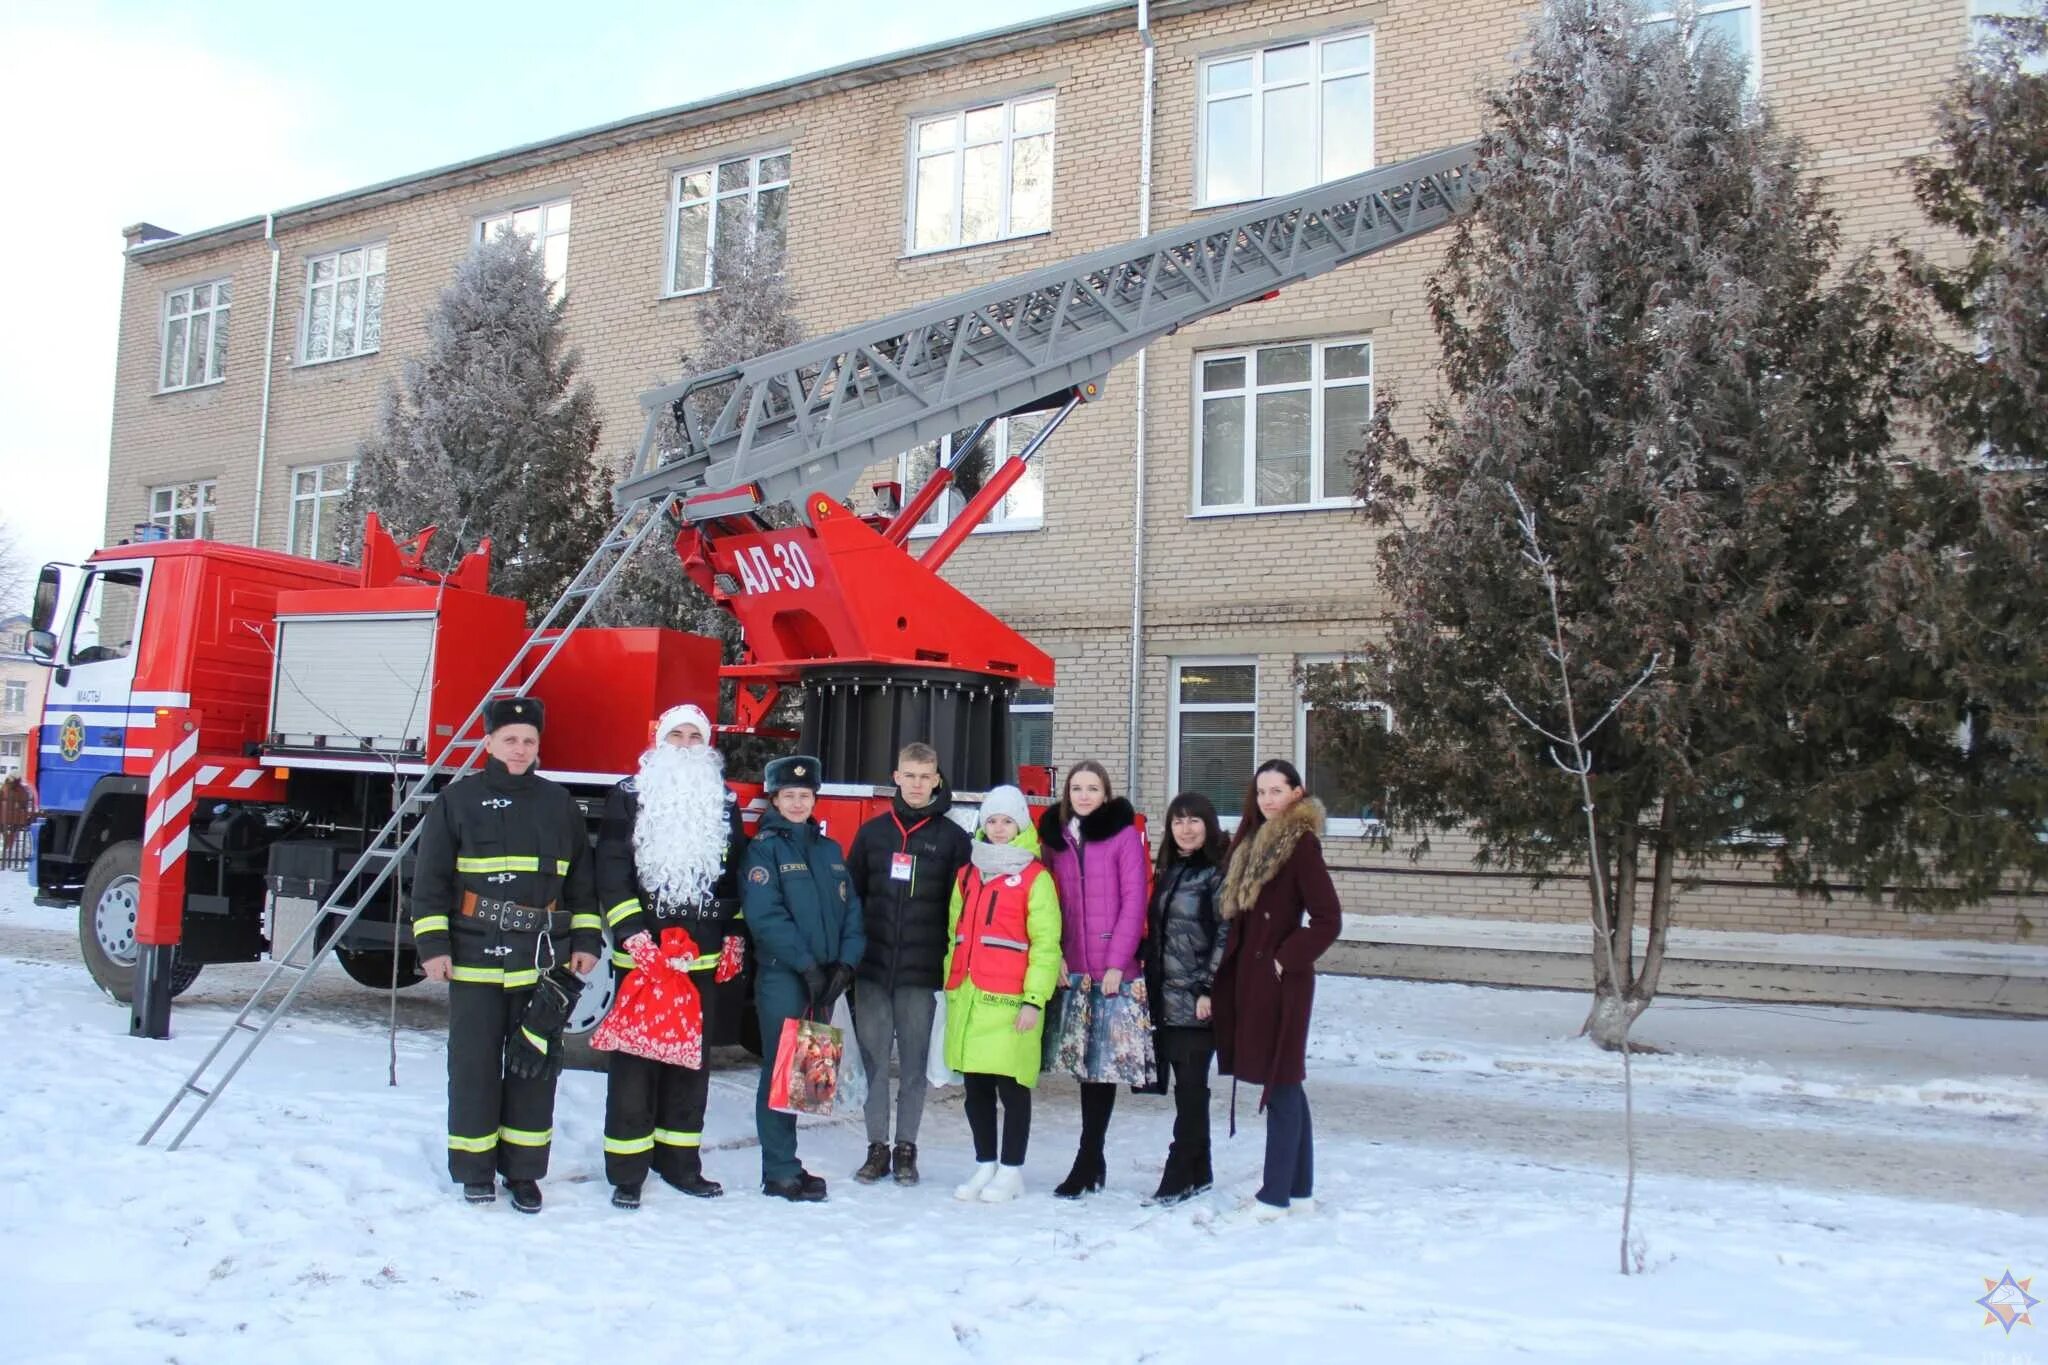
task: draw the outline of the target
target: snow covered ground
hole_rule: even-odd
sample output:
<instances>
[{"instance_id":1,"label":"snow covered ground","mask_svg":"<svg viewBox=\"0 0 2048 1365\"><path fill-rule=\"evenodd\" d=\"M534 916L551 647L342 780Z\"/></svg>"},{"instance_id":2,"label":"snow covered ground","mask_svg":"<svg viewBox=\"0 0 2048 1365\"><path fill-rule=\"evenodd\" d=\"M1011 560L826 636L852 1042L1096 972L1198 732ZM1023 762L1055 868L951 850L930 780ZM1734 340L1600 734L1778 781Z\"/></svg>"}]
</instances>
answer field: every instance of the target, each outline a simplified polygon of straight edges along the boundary
<instances>
[{"instance_id":1,"label":"snow covered ground","mask_svg":"<svg viewBox=\"0 0 2048 1365\"><path fill-rule=\"evenodd\" d=\"M444 1179L438 1001L428 986L404 994L395 1089L386 1084L385 1002L373 992L322 981L321 1006L279 1028L181 1152L139 1148L134 1141L255 979L252 969L211 969L175 1013L172 1042L138 1042L77 965L68 915L33 909L12 873L0 887L0 1016L16 1025L0 1069L0 1360L92 1362L826 1360L990 1361L1421 1360L1979 1361L2048 1360L2047 1325L1985 1326L1985 1277L2048 1275L2048 1023L1671 1001L1650 1011L1638 1035L1668 1051L1637 1061L1644 1154L1637 1213L1647 1274L1617 1276L1619 1064L1571 1037L1584 1004L1575 994L1330 979L1321 984L1310 1088L1318 1135L1318 1212L1263 1227L1218 1222L1256 1182L1262 1133L1254 1094L1239 1095L1237 1138L1226 1138L1228 1089L1216 1095L1219 1192L1173 1211L1145 1207L1171 1123L1167 1101L1123 1096L1111 1132L1109 1190L1078 1205L1051 1199L1078 1131L1072 1086L1043 1085L1023 1202L963 1207L949 1197L970 1162L957 1090L937 1091L922 1134L923 1186L861 1188L846 1178L863 1151L857 1120L807 1125L802 1154L834 1190L825 1206L788 1206L753 1194L752 1075L735 1067L715 1076L706 1162L728 1197L700 1204L653 1185L638 1215L613 1211L601 1173L602 1076L565 1076L545 1214L465 1208Z\"/></svg>"}]
</instances>

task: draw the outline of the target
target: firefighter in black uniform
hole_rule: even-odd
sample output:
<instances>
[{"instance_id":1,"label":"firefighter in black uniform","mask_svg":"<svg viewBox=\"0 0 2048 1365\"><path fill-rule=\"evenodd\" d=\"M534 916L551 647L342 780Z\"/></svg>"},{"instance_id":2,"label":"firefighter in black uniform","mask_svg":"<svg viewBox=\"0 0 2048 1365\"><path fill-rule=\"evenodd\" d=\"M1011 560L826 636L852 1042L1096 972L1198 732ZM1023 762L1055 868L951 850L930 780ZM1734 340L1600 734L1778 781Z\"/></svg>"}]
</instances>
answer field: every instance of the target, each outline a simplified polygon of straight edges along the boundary
<instances>
[{"instance_id":1,"label":"firefighter in black uniform","mask_svg":"<svg viewBox=\"0 0 2048 1365\"><path fill-rule=\"evenodd\" d=\"M687 704L670 708L655 722L655 743L640 760L638 774L619 783L608 796L596 850L596 888L613 936L612 966L621 988L636 963L627 948L643 935L659 941L665 929L682 928L697 947L688 972L708 1017L716 981L731 974L738 945L725 942L738 909L737 871L746 843L739 806L723 779L721 755L709 743L712 727L702 708ZM622 1051L610 1052L604 1142L606 1177L614 1185L613 1205L637 1209L649 1169L684 1194L705 1198L720 1196L724 1189L703 1175L700 1149L708 1089L708 1067L674 1065Z\"/></svg>"},{"instance_id":2,"label":"firefighter in black uniform","mask_svg":"<svg viewBox=\"0 0 2048 1365\"><path fill-rule=\"evenodd\" d=\"M536 775L543 710L536 699L520 697L497 700L487 709L486 767L444 789L423 818L410 906L416 948L426 977L450 982L448 1120L449 1172L472 1204L495 1201L494 1176L502 1176L516 1210L537 1214L549 1155L561 1030L581 975L595 968L603 941L593 888L590 847L579 806L567 790Z\"/></svg>"}]
</instances>

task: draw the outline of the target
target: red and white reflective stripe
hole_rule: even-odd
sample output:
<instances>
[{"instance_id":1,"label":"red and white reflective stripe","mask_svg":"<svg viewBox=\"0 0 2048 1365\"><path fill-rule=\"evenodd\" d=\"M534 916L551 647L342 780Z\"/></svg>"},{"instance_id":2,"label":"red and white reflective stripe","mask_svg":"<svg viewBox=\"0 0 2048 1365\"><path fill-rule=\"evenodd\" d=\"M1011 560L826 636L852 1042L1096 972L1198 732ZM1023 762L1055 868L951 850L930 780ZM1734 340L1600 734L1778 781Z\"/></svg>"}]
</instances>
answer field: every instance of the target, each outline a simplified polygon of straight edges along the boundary
<instances>
[{"instance_id":1,"label":"red and white reflective stripe","mask_svg":"<svg viewBox=\"0 0 2048 1365\"><path fill-rule=\"evenodd\" d=\"M184 857L188 847L190 816L195 787L202 775L192 769L199 742L197 727L185 732L177 746L159 756L152 769L145 798L144 859L156 852L156 870L162 872Z\"/></svg>"}]
</instances>

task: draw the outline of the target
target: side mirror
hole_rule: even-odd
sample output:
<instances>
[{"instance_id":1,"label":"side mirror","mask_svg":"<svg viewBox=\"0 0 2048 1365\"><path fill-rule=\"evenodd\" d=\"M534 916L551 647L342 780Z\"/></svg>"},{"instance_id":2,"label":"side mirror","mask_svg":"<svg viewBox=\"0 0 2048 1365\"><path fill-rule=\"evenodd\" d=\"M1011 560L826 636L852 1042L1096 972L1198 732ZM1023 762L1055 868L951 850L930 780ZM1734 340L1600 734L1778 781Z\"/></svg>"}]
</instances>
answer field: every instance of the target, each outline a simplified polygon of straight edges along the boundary
<instances>
[{"instance_id":1,"label":"side mirror","mask_svg":"<svg viewBox=\"0 0 2048 1365\"><path fill-rule=\"evenodd\" d=\"M45 564L40 571L34 593L30 623L33 632L47 633L55 621L60 598L63 568L70 567L52 562Z\"/></svg>"},{"instance_id":2,"label":"side mirror","mask_svg":"<svg viewBox=\"0 0 2048 1365\"><path fill-rule=\"evenodd\" d=\"M50 663L54 661L57 647L55 633L45 629L31 629L28 633L26 643L26 652L39 663Z\"/></svg>"}]
</instances>

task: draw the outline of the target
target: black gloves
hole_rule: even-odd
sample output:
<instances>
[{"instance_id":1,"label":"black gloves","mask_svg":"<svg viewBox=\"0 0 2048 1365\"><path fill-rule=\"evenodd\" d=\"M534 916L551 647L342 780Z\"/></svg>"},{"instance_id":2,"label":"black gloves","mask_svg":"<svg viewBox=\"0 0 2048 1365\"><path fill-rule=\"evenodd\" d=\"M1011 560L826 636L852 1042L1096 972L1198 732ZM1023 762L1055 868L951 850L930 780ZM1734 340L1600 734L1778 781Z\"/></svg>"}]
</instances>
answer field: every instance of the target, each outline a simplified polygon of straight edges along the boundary
<instances>
[{"instance_id":1,"label":"black gloves","mask_svg":"<svg viewBox=\"0 0 2048 1365\"><path fill-rule=\"evenodd\" d=\"M815 965L803 970L802 975L808 1000L813 1008L821 1010L829 1007L830 1002L825 998L831 975L825 967Z\"/></svg>"},{"instance_id":2,"label":"black gloves","mask_svg":"<svg viewBox=\"0 0 2048 1365\"><path fill-rule=\"evenodd\" d=\"M520 1027L507 1043L506 1069L513 1076L526 1080L538 1079L556 1062L563 1028L583 987L581 980L565 966L557 965L540 978L522 1016Z\"/></svg>"},{"instance_id":3,"label":"black gloves","mask_svg":"<svg viewBox=\"0 0 2048 1365\"><path fill-rule=\"evenodd\" d=\"M835 963L830 968L828 974L826 1007L830 1008L853 984L856 974L855 967L844 963Z\"/></svg>"}]
</instances>

